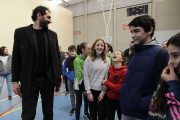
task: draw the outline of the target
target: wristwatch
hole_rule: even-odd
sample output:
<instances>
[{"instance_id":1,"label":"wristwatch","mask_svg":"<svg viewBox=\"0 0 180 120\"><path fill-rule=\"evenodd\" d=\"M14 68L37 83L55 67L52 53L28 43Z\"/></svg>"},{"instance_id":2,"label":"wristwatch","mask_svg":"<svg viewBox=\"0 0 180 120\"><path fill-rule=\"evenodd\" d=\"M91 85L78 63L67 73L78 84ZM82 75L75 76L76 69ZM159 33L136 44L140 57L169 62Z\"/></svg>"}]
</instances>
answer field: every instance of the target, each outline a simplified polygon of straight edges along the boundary
<instances>
[{"instance_id":1,"label":"wristwatch","mask_svg":"<svg viewBox=\"0 0 180 120\"><path fill-rule=\"evenodd\" d=\"M91 94L91 91L89 90L85 92L87 93L87 95Z\"/></svg>"},{"instance_id":2,"label":"wristwatch","mask_svg":"<svg viewBox=\"0 0 180 120\"><path fill-rule=\"evenodd\" d=\"M16 83L19 83L17 82L12 82L11 81L12 85Z\"/></svg>"}]
</instances>

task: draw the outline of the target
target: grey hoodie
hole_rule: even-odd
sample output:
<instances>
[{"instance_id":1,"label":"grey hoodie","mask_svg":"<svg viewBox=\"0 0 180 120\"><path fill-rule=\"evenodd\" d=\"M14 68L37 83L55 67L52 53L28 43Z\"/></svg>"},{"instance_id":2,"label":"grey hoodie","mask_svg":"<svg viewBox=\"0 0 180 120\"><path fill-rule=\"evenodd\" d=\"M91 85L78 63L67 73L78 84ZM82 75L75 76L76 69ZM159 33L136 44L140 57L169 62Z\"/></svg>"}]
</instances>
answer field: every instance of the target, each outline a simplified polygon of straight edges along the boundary
<instances>
[{"instance_id":1,"label":"grey hoodie","mask_svg":"<svg viewBox=\"0 0 180 120\"><path fill-rule=\"evenodd\" d=\"M156 45L161 46L158 41L157 41L155 37L153 38L148 42L145 44L143 45Z\"/></svg>"},{"instance_id":2,"label":"grey hoodie","mask_svg":"<svg viewBox=\"0 0 180 120\"><path fill-rule=\"evenodd\" d=\"M12 56L8 54L7 64L5 68L3 64L3 63L0 59L0 75L3 75L11 73L11 68L12 60Z\"/></svg>"}]
</instances>

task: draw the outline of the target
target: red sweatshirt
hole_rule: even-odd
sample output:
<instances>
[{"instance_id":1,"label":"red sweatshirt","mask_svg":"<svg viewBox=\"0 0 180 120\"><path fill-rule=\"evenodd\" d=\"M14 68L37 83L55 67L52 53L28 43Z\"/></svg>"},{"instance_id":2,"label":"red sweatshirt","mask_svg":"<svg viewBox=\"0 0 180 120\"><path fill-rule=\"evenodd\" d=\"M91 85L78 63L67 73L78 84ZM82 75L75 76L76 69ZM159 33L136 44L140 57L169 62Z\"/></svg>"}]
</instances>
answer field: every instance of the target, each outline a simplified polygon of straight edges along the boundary
<instances>
[{"instance_id":1,"label":"red sweatshirt","mask_svg":"<svg viewBox=\"0 0 180 120\"><path fill-rule=\"evenodd\" d=\"M121 87L124 82L125 75L127 71L127 68L124 66L121 67L116 69L115 70L114 65L111 65L109 68L108 75L108 79L105 83L105 84L107 87L108 88L107 95L110 99L117 100L121 99L120 98L120 96L119 91Z\"/></svg>"}]
</instances>

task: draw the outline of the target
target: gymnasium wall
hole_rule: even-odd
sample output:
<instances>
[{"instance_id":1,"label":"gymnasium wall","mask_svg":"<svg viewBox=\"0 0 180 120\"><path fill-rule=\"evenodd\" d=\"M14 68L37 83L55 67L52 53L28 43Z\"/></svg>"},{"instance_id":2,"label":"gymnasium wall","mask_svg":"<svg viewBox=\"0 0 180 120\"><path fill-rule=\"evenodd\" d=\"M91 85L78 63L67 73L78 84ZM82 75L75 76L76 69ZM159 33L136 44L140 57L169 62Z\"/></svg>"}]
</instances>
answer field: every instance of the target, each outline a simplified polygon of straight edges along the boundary
<instances>
[{"instance_id":1,"label":"gymnasium wall","mask_svg":"<svg viewBox=\"0 0 180 120\"><path fill-rule=\"evenodd\" d=\"M13 42L14 36L14 32L16 28L27 26L31 24L33 24L33 22L31 18L32 12L33 9L38 6L41 5L48 7L51 10L52 22L49 26L49 28L57 33L58 37L59 45L63 46L62 47L62 50L66 50L68 48L69 44L73 44L73 16L72 11L66 9L62 7L56 5L50 1L46 0L0 0L0 18L1 22L0 37L0 46L7 46L7 49L8 47L10 55L12 52Z\"/></svg>"},{"instance_id":2,"label":"gymnasium wall","mask_svg":"<svg viewBox=\"0 0 180 120\"><path fill-rule=\"evenodd\" d=\"M139 3L132 2L136 0L125 0L124 7L120 7L116 9L116 13L112 9L109 35L113 37L112 38L113 42L111 44L115 49L116 50L120 50L124 51L129 46L129 42L133 39L131 39L131 35L129 30L123 30L123 25L127 24L134 18L138 16L139 15L135 16L127 17L127 8L140 5L148 5L148 14L153 17L154 17L156 24L155 35L160 43L168 39L173 35L180 31L180 0L155 0L151 1L147 0L145 1L143 0L144 3L141 2L143 1L138 0L135 2L139 1ZM103 37L106 35L105 24L102 11L97 12L99 10L93 10L96 11L95 13L88 12L87 19L87 42L91 44L98 38ZM73 22L73 31L81 31L81 34L77 35L79 34L74 35L74 41L75 45L77 45L85 41L85 17L83 12L80 12L76 11L74 15ZM96 0L87 0L90 2L94 1L96 2L98 1ZM79 5L84 5L81 3L79 3ZM96 6L101 3L97 3ZM114 18L114 12L116 16ZM98 7L102 7L100 5ZM90 9L88 6L88 10ZM115 30L115 35L114 33Z\"/></svg>"}]
</instances>

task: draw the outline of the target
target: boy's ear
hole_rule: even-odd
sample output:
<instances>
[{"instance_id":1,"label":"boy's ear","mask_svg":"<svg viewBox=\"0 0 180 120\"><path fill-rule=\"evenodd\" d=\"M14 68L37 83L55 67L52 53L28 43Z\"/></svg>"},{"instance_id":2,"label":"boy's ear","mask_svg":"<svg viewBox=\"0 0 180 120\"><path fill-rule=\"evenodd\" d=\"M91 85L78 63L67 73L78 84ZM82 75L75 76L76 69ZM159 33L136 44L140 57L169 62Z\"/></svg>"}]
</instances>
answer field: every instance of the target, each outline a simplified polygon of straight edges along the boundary
<instances>
[{"instance_id":1,"label":"boy's ear","mask_svg":"<svg viewBox=\"0 0 180 120\"><path fill-rule=\"evenodd\" d=\"M152 26L150 30L148 33L149 35L153 32L154 28Z\"/></svg>"}]
</instances>

